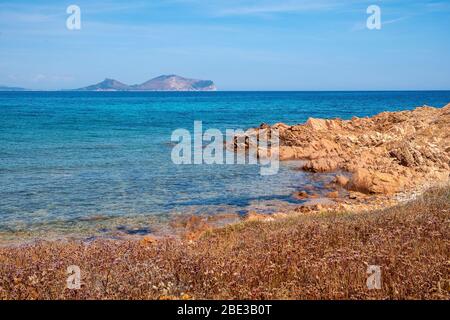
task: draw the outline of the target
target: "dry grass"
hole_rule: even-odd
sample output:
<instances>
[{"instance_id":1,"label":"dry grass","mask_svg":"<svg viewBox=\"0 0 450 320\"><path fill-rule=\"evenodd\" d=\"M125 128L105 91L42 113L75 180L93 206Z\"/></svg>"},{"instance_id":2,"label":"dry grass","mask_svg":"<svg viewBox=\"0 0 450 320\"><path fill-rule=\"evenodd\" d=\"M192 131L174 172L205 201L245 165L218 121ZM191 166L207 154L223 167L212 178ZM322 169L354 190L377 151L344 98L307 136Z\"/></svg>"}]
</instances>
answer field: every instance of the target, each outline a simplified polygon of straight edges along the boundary
<instances>
[{"instance_id":1,"label":"dry grass","mask_svg":"<svg viewBox=\"0 0 450 320\"><path fill-rule=\"evenodd\" d=\"M0 299L138 299L176 298L213 299L449 299L449 234L450 188L431 190L422 198L408 204L383 211L364 214L338 213L289 218L273 222L251 222L234 225L207 233L197 241L191 242L169 239L151 245L136 241L100 241L89 244L54 242L22 247L0 249ZM382 275L382 290L368 290L366 286L367 265L381 265ZM70 265L79 265L82 272L82 287L79 291L66 289L66 268Z\"/></svg>"}]
</instances>

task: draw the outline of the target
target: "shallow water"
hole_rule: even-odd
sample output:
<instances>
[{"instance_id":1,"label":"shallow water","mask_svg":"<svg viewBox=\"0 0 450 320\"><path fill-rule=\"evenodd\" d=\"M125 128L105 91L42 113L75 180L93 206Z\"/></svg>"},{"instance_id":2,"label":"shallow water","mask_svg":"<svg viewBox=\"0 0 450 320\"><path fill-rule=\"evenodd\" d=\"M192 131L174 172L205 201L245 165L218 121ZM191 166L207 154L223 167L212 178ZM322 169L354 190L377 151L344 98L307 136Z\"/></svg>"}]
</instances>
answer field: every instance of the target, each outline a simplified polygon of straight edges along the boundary
<instances>
[{"instance_id":1,"label":"shallow water","mask_svg":"<svg viewBox=\"0 0 450 320\"><path fill-rule=\"evenodd\" d=\"M263 122L269 123L284 122L290 124L303 122L309 117L338 117L346 119L356 116L370 116L382 111L407 109L425 104L441 107L450 102L450 91L421 92L208 92L201 93L85 92L0 92L0 238L9 240L64 235L93 235L111 231L128 234L142 234L164 229L171 217L187 214L244 213L251 210L271 213L283 205L296 204L290 195L303 186L313 184L320 187L328 177L312 180L309 174L294 170L299 165L294 162L283 163L278 174L273 176L261 176L257 165L174 165L171 160L171 134L174 129L183 128L193 131L193 120L203 120L203 129L216 128L221 130L254 127Z\"/></svg>"}]
</instances>

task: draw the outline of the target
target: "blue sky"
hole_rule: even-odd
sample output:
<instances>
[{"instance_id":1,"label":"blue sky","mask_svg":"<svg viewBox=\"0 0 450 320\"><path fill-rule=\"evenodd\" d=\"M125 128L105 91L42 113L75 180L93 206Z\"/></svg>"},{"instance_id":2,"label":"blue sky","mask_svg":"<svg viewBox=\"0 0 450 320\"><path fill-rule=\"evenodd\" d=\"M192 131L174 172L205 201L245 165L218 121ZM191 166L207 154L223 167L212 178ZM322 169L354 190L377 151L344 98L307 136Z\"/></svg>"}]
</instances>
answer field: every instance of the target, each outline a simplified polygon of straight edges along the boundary
<instances>
[{"instance_id":1,"label":"blue sky","mask_svg":"<svg viewBox=\"0 0 450 320\"><path fill-rule=\"evenodd\" d=\"M222 0L78 1L19 1L0 1L0 85L19 86L35 89L59 89L80 87L101 81L107 76L129 84L139 83L161 74L177 74L188 77L214 80L220 90L379 90L450 89L450 0L386 0L382 1L322 0ZM70 31L66 27L66 7L76 3L81 9L81 30ZM369 30L365 27L368 16L365 9L373 3L381 7L382 30Z\"/></svg>"}]
</instances>

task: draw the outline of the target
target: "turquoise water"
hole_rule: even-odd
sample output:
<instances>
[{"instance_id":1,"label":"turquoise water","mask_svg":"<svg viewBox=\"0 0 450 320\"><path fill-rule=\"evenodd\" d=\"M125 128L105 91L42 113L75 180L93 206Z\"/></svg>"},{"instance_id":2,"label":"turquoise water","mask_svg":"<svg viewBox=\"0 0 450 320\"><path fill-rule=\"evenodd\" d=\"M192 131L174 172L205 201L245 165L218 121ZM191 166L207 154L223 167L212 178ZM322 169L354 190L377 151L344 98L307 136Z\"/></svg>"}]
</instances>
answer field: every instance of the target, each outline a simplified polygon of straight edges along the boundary
<instances>
[{"instance_id":1,"label":"turquoise water","mask_svg":"<svg viewBox=\"0 0 450 320\"><path fill-rule=\"evenodd\" d=\"M273 176L260 176L258 167L254 165L174 165L171 160L171 134L174 129L183 128L193 131L193 120L202 120L204 128L233 129L244 129L266 123L284 122L290 124L303 122L309 117L338 117L346 119L356 116L370 116L382 111L407 109L425 104L440 107L450 102L450 91L421 92L211 92L195 93L71 92L0 92L0 236L8 238L82 233L88 235L114 230L132 234L153 232L172 216L187 214L244 213L249 210L273 212L281 205L295 204L290 195L304 185L325 183L327 175L320 179L292 169L298 164L290 162L282 164L280 172Z\"/></svg>"}]
</instances>

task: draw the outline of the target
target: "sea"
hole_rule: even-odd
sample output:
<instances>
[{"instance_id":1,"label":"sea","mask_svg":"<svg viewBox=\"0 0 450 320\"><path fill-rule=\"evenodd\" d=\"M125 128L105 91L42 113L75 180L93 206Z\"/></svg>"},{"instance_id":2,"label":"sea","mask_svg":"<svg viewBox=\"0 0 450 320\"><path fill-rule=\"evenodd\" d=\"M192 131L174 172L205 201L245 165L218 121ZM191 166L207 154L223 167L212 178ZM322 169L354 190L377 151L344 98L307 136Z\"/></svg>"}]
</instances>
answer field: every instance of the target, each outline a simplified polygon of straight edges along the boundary
<instances>
[{"instance_id":1,"label":"sea","mask_svg":"<svg viewBox=\"0 0 450 320\"><path fill-rule=\"evenodd\" d=\"M175 142L170 139L174 130L183 129L194 132L194 121L201 121L204 129L248 129L264 123L272 124L281 122L292 125L304 122L310 117L346 119L371 116L384 111L406 110L425 105L442 107L450 102L450 91L327 92L76 92L0 92L0 243L22 242L46 239L79 237L85 239L172 233L174 221L190 216L214 217L218 215L240 217L251 211L270 214L299 204L291 193L312 185L319 189L331 179L330 174L314 175L298 170L299 163L295 161L281 162L278 174L262 176L258 165L250 164L174 164L171 155Z\"/></svg>"}]
</instances>

